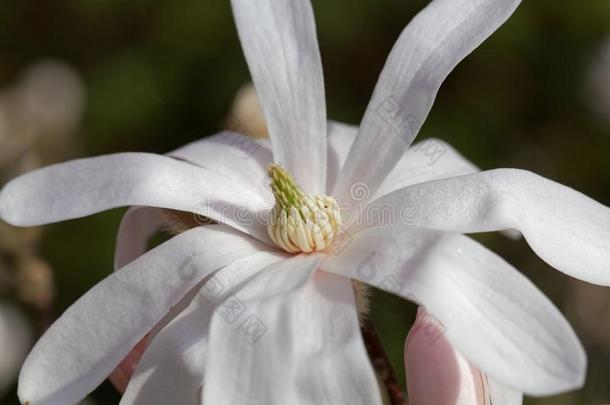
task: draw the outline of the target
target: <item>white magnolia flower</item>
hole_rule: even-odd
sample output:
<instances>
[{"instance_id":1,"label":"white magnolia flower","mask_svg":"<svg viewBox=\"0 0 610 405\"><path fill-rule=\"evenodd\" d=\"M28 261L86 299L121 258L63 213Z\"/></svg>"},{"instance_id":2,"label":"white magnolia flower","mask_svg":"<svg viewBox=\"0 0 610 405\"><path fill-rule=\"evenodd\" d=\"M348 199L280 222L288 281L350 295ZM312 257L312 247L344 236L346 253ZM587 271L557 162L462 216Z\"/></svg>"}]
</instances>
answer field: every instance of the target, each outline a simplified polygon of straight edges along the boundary
<instances>
[{"instance_id":1,"label":"white magnolia flower","mask_svg":"<svg viewBox=\"0 0 610 405\"><path fill-rule=\"evenodd\" d=\"M440 84L453 67L505 21L518 5L518 0L433 0L404 30L389 57L359 129L336 123L327 124L321 63L311 5L308 0L232 0L232 4L242 45L265 113L272 149L226 132L188 145L165 156L140 153L125 153L67 162L30 173L10 182L0 193L0 217L14 225L29 226L76 218L121 206L133 206L121 224L116 262L119 269L80 298L50 328L30 353L20 375L19 397L30 405L75 403L100 384L143 336L156 330L121 403L162 404L380 404L379 389L361 337L351 278L421 303L445 327L445 337L465 358L499 383L532 395L552 394L582 386L587 362L579 341L563 316L535 286L505 261L462 233L518 229L540 257L566 274L608 286L610 210L578 192L523 170L505 169L480 172L443 141L408 149L429 111ZM286 253L268 236L266 220L276 201L267 185L266 165L271 162L282 164L302 189L285 200L286 222L270 228L280 246L305 250L330 244L330 248L310 253ZM160 208L191 212L211 218L217 224L194 227L144 254L146 238L161 226ZM406 215L395 222L366 215L378 205ZM332 197L343 207L339 215L311 201L333 202ZM296 185L274 179L274 187L287 190ZM175 316L169 310L178 303L184 310ZM319 214L305 221L312 209Z\"/></svg>"}]
</instances>

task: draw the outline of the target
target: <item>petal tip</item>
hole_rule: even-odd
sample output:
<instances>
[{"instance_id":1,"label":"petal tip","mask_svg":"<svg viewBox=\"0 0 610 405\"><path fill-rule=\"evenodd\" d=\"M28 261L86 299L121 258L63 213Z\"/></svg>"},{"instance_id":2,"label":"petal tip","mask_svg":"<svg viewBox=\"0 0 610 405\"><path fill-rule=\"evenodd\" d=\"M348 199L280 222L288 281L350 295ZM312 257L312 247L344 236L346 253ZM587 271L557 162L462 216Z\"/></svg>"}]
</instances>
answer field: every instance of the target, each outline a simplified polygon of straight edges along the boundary
<instances>
[{"instance_id":1,"label":"petal tip","mask_svg":"<svg viewBox=\"0 0 610 405\"><path fill-rule=\"evenodd\" d=\"M18 210L13 209L15 205L14 202L15 198L10 198L14 194L11 190L15 180L12 180L3 187L0 191L0 219L9 224L15 226L28 226L25 224L23 224L21 219L18 214Z\"/></svg>"}]
</instances>

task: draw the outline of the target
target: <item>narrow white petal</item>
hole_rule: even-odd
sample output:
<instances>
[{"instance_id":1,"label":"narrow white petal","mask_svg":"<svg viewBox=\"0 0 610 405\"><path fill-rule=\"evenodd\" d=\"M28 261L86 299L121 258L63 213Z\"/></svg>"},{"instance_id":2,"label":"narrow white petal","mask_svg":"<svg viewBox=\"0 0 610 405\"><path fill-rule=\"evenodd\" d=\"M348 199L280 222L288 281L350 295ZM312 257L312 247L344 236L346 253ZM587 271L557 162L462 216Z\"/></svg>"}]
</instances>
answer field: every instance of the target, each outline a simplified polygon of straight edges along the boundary
<instances>
[{"instance_id":1,"label":"narrow white petal","mask_svg":"<svg viewBox=\"0 0 610 405\"><path fill-rule=\"evenodd\" d=\"M532 395L549 395L581 387L584 381L586 366L586 358L581 344L566 320L547 298L525 277L497 255L463 235L403 226L371 228L355 235L353 240L342 252L340 256L330 257L322 265L323 269L357 279L419 303L443 325L450 342L470 361L485 373L510 386Z\"/></svg>"},{"instance_id":2,"label":"narrow white petal","mask_svg":"<svg viewBox=\"0 0 610 405\"><path fill-rule=\"evenodd\" d=\"M359 133L353 145L333 194L342 201L349 202L349 189L357 182L364 183L370 189L371 197L376 194L380 186L413 141L430 110L437 92L443 81L456 65L499 27L509 17L519 4L519 0L434 0L410 22L402 33L389 56L362 121Z\"/></svg>"},{"instance_id":3,"label":"narrow white petal","mask_svg":"<svg viewBox=\"0 0 610 405\"><path fill-rule=\"evenodd\" d=\"M480 173L424 183L404 188L375 201L374 205L389 206L398 211L408 206L413 207L410 217L405 219L418 226L465 233L493 231L513 228L520 231L534 251L544 260L557 269L572 276L595 284L610 285L610 209L574 190L527 171L512 169L497 169Z\"/></svg>"},{"instance_id":4,"label":"narrow white petal","mask_svg":"<svg viewBox=\"0 0 610 405\"><path fill-rule=\"evenodd\" d=\"M327 178L327 188L326 192L330 195L334 186L341 168L343 165L358 131L359 127L334 121L328 121L328 135Z\"/></svg>"},{"instance_id":5,"label":"narrow white petal","mask_svg":"<svg viewBox=\"0 0 610 405\"><path fill-rule=\"evenodd\" d=\"M461 155L458 151L445 141L435 138L429 138L411 146L404 154L396 166L389 174L376 193L376 198L412 184L473 173L480 171L474 164ZM329 121L329 133L327 181L328 193L331 192L337 178L339 171L343 165L358 131L358 127L339 122ZM371 197L369 190L367 189L367 198ZM359 201L360 197L354 198Z\"/></svg>"},{"instance_id":6,"label":"narrow white petal","mask_svg":"<svg viewBox=\"0 0 610 405\"><path fill-rule=\"evenodd\" d=\"M117 235L115 251L114 266L115 270L125 266L146 252L150 238L162 228L163 224L163 209L148 207L131 207L124 215L121 221Z\"/></svg>"},{"instance_id":7,"label":"narrow white petal","mask_svg":"<svg viewBox=\"0 0 610 405\"><path fill-rule=\"evenodd\" d=\"M396 166L389 174L377 192L375 198L379 197L410 185L433 180L462 175L475 173L481 171L474 164L465 158L449 144L441 139L433 138L428 138L413 145L406 151Z\"/></svg>"},{"instance_id":8,"label":"narrow white petal","mask_svg":"<svg viewBox=\"0 0 610 405\"><path fill-rule=\"evenodd\" d=\"M234 292L237 286L251 277L261 269L283 259L285 255L266 252L260 252L235 261L219 271L200 288L190 305L155 337L146 350L121 400L121 405L165 405L169 404L194 405L199 404L208 353L208 333L210 319L214 309Z\"/></svg>"},{"instance_id":9,"label":"narrow white petal","mask_svg":"<svg viewBox=\"0 0 610 405\"><path fill-rule=\"evenodd\" d=\"M148 244L153 236L163 228L164 224L163 218L165 214L162 209L150 207L131 207L124 215L119 227L115 249L115 257L114 270L124 269L125 266L144 254L148 251ZM170 310L151 330L148 335L148 339L152 339L159 331L186 308L190 303L196 293L196 287L185 295L178 304L174 305Z\"/></svg>"},{"instance_id":10,"label":"narrow white petal","mask_svg":"<svg viewBox=\"0 0 610 405\"><path fill-rule=\"evenodd\" d=\"M221 176L206 169L163 156L143 153L121 153L112 155L76 160L43 168L21 176L8 183L0 193L0 217L13 225L30 226L45 224L89 215L117 207L135 205L174 209L204 215L270 243L264 224L260 219L270 207L260 196L227 177Z\"/></svg>"},{"instance_id":11,"label":"narrow white petal","mask_svg":"<svg viewBox=\"0 0 610 405\"><path fill-rule=\"evenodd\" d=\"M18 393L22 402L34 405L76 403L103 381L132 348L170 309L175 304L204 277L218 269L244 256L255 253L266 246L227 227L215 225L193 229L179 235L137 259L122 269L113 273L75 302L48 330L34 347L21 370Z\"/></svg>"},{"instance_id":12,"label":"narrow white petal","mask_svg":"<svg viewBox=\"0 0 610 405\"><path fill-rule=\"evenodd\" d=\"M273 196L268 185L266 166L273 161L272 151L261 140L252 138L233 132L225 131L189 144L169 153L168 155L195 164L232 179L244 187L253 189L268 202L273 205Z\"/></svg>"},{"instance_id":13,"label":"narrow white petal","mask_svg":"<svg viewBox=\"0 0 610 405\"><path fill-rule=\"evenodd\" d=\"M493 378L487 377L489 393L492 403L491 405L522 405L523 399L523 394L500 383Z\"/></svg>"},{"instance_id":14,"label":"narrow white petal","mask_svg":"<svg viewBox=\"0 0 610 405\"><path fill-rule=\"evenodd\" d=\"M351 282L347 279L316 270L321 254L295 256L277 265L264 269L249 281L237 294L226 300L213 316L211 323L209 357L204 383L203 403L219 405L228 404L350 404L372 405L381 403L378 386L364 347L359 327Z\"/></svg>"},{"instance_id":15,"label":"narrow white petal","mask_svg":"<svg viewBox=\"0 0 610 405\"><path fill-rule=\"evenodd\" d=\"M325 192L327 143L326 124L326 111L323 76L313 11L309 0L232 0L233 11L242 46L264 113L273 147L274 160L285 167L305 190L314 193Z\"/></svg>"},{"instance_id":16,"label":"narrow white petal","mask_svg":"<svg viewBox=\"0 0 610 405\"><path fill-rule=\"evenodd\" d=\"M117 270L123 269L127 265L148 251L148 244L150 240L155 234L163 229L165 222L163 219L166 214L161 209L149 207L131 207L125 214L122 219L117 235L117 240L115 250L115 262L114 269ZM152 339L160 330L184 310L192 301L197 291L196 287L185 295L178 304L174 305L166 315L153 327L148 335L148 339Z\"/></svg>"}]
</instances>

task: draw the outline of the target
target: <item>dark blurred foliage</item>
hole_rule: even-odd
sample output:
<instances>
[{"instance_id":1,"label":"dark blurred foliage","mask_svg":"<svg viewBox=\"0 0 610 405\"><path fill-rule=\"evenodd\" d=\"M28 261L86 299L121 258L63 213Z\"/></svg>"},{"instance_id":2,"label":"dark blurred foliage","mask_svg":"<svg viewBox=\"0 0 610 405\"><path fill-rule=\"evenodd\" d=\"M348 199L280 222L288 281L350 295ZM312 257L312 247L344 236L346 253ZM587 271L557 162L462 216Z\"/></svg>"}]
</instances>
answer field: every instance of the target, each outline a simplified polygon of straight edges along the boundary
<instances>
[{"instance_id":1,"label":"dark blurred foliage","mask_svg":"<svg viewBox=\"0 0 610 405\"><path fill-rule=\"evenodd\" d=\"M210 0L121 1L117 0L51 0L43 1L3 0L0 11L0 87L12 83L24 67L40 58L51 57L66 61L84 76L88 98L81 133L85 156L124 151L163 152L218 131L238 88L250 79L237 37L228 1ZM610 2L606 0L573 1L531 0L521 5L511 20L454 70L443 86L431 114L420 135L442 137L482 168L509 167L525 168L575 188L610 206L610 130L589 110L584 89L587 69L606 36L610 35ZM325 73L329 118L358 124L389 50L405 25L428 1L373 0L318 0L314 2ZM580 404L610 402L610 321L592 331L583 317L590 313L586 299L578 301L578 311L569 310L576 288L602 296L602 311L610 304L609 292L570 279L538 260L523 241L512 241L499 235L482 235L478 238L530 277L565 313L586 347L590 362L587 385L580 391L546 399L526 399L527 404ZM46 227L41 253L55 267L59 295L56 310L57 315L111 271L115 232L123 209ZM372 319L394 362L401 380L405 378L402 363L403 342L414 315L414 305L381 293L374 293ZM92 395L97 404L117 403L119 397L107 382ZM12 396L3 403L16 403Z\"/></svg>"}]
</instances>

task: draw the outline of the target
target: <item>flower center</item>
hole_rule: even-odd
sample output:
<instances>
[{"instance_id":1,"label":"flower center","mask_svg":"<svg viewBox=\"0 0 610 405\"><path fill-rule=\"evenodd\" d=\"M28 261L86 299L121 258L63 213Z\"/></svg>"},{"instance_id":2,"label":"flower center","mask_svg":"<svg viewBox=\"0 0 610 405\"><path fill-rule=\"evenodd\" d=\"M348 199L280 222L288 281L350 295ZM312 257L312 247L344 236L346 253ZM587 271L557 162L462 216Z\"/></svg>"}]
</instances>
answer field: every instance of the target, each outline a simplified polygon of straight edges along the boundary
<instances>
[{"instance_id":1,"label":"flower center","mask_svg":"<svg viewBox=\"0 0 610 405\"><path fill-rule=\"evenodd\" d=\"M269 164L268 169L268 174L271 180L270 185L274 195L276 203L271 211L267 229L269 235L276 245L286 251L291 253L319 251L330 247L339 230L341 223L341 218L337 201L332 197L324 195L315 195L304 193L299 187L289 173L277 164Z\"/></svg>"}]
</instances>

